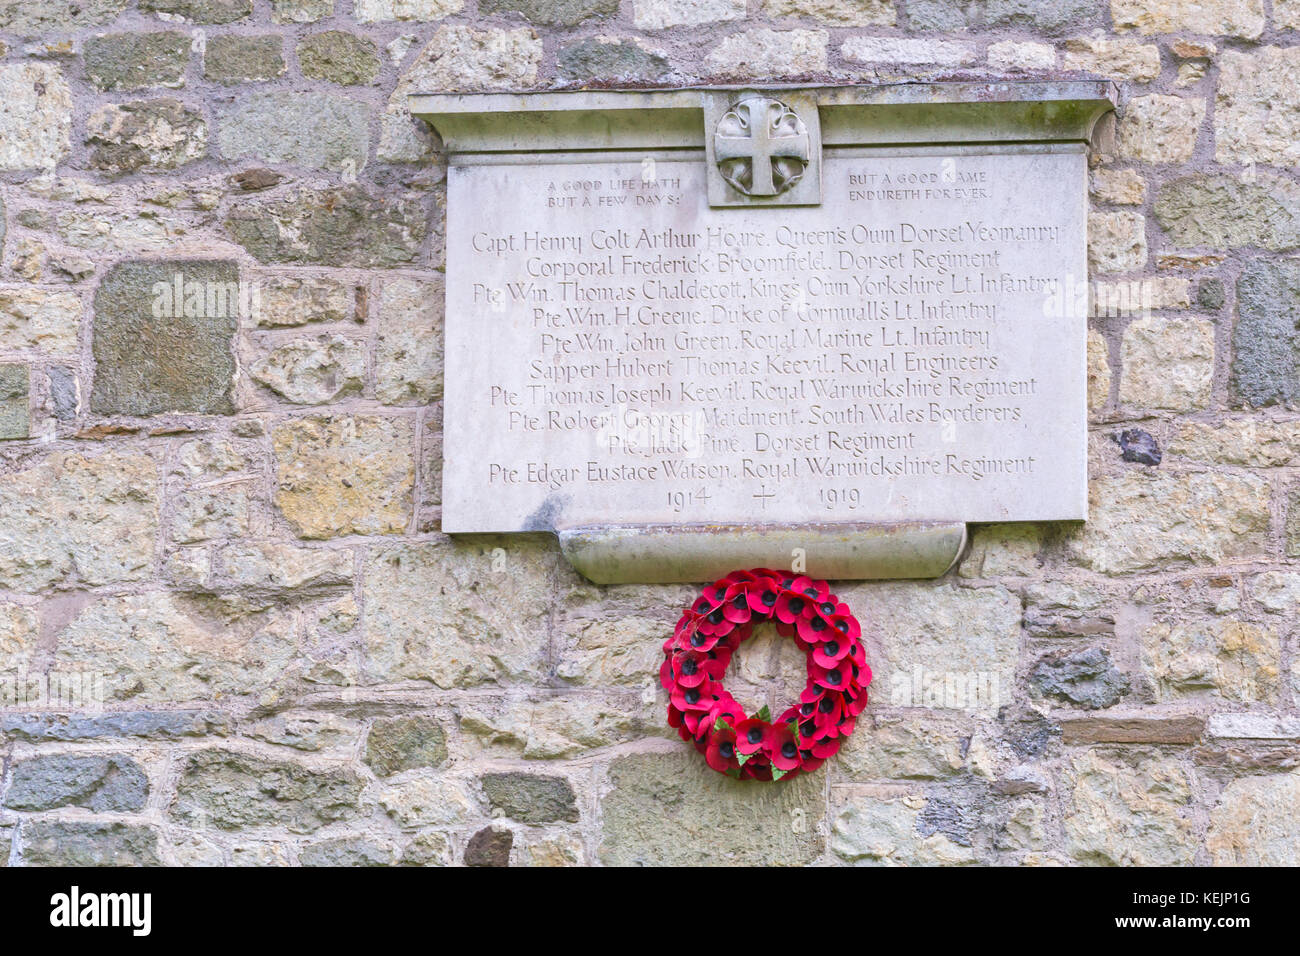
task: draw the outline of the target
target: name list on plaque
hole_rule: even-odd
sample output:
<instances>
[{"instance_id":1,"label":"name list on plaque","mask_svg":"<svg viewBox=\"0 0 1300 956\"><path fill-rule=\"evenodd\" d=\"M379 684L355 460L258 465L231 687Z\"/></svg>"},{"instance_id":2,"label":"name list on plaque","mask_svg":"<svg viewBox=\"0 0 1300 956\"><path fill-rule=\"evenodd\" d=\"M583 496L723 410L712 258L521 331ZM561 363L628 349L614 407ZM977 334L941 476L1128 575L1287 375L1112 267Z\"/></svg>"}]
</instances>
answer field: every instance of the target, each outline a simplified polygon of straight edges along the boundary
<instances>
[{"instance_id":1,"label":"name list on plaque","mask_svg":"<svg viewBox=\"0 0 1300 956\"><path fill-rule=\"evenodd\" d=\"M1085 157L1078 149L921 151L905 154L825 157L822 202L815 206L710 208L701 161L454 165L449 172L443 506L445 532L496 532L623 524L1060 520L1086 517Z\"/></svg>"}]
</instances>

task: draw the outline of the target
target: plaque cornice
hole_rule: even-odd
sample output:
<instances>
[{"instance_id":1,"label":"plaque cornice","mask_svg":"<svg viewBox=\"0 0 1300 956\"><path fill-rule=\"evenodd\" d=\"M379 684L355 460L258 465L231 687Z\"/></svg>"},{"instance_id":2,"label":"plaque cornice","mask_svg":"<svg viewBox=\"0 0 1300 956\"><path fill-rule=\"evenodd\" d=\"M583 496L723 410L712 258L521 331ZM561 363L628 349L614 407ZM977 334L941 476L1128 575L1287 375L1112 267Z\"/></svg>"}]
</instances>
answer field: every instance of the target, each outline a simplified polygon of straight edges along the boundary
<instances>
[{"instance_id":1,"label":"plaque cornice","mask_svg":"<svg viewBox=\"0 0 1300 956\"><path fill-rule=\"evenodd\" d=\"M417 93L408 95L410 111L437 130L449 153L516 153L656 149L704 149L711 131L706 131L705 113L718 98L730 101L738 92L798 93L816 103L821 120L823 146L828 149L895 145L1089 142L1098 119L1116 106L1117 86L1109 80L1075 80L1056 82L957 82L862 85L760 85L695 87L667 90L621 90L503 93Z\"/></svg>"}]
</instances>

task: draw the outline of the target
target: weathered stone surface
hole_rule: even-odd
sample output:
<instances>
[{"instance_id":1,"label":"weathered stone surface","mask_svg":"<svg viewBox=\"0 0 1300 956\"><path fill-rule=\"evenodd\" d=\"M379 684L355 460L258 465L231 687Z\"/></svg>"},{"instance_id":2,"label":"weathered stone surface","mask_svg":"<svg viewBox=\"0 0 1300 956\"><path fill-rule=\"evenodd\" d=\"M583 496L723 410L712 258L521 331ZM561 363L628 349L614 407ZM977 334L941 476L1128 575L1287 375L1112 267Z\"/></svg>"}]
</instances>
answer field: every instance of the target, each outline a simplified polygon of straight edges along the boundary
<instances>
[{"instance_id":1,"label":"weathered stone surface","mask_svg":"<svg viewBox=\"0 0 1300 956\"><path fill-rule=\"evenodd\" d=\"M235 365L230 346L238 323L240 278L237 264L229 261L187 260L142 260L117 263L104 277L95 295L95 320L92 347L96 365L90 406L95 413L145 416L174 411L221 415L233 412L232 393ZM184 295L175 296L178 281Z\"/></svg>"},{"instance_id":2,"label":"weathered stone surface","mask_svg":"<svg viewBox=\"0 0 1300 956\"><path fill-rule=\"evenodd\" d=\"M35 609L5 601L0 601L0 659L9 670L26 671L36 650L39 637L39 621ZM0 734L6 734L5 726L10 718L0 713Z\"/></svg>"},{"instance_id":3,"label":"weathered stone surface","mask_svg":"<svg viewBox=\"0 0 1300 956\"><path fill-rule=\"evenodd\" d=\"M299 851L299 861L302 866L349 867L370 867L389 866L394 863L398 855L396 847L390 843L378 841L366 836L347 836L307 844Z\"/></svg>"},{"instance_id":4,"label":"weathered stone surface","mask_svg":"<svg viewBox=\"0 0 1300 956\"><path fill-rule=\"evenodd\" d=\"M663 588L630 586L601 591L578 589L572 594L561 625L562 643L558 650L557 675L568 682L590 686L655 686L663 659L662 636L672 630L680 611L693 597L687 590L666 594Z\"/></svg>"},{"instance_id":5,"label":"weathered stone surface","mask_svg":"<svg viewBox=\"0 0 1300 956\"><path fill-rule=\"evenodd\" d=\"M1278 29L1300 30L1300 0L1274 0L1273 7L1273 17L1275 25Z\"/></svg>"},{"instance_id":6,"label":"weathered stone surface","mask_svg":"<svg viewBox=\"0 0 1300 956\"><path fill-rule=\"evenodd\" d=\"M1253 578L1250 583L1252 596L1268 612L1278 614L1288 614L1294 611L1300 599L1300 573L1283 571L1268 571Z\"/></svg>"},{"instance_id":7,"label":"weathered stone surface","mask_svg":"<svg viewBox=\"0 0 1300 956\"><path fill-rule=\"evenodd\" d=\"M1216 158L1221 163L1260 163L1291 168L1300 162L1300 97L1296 93L1300 79L1300 50L1289 47L1265 47L1257 51L1225 51L1220 58L1214 117Z\"/></svg>"},{"instance_id":8,"label":"weathered stone surface","mask_svg":"<svg viewBox=\"0 0 1300 956\"><path fill-rule=\"evenodd\" d=\"M165 592L149 592L143 594L101 598L76 616L59 635L55 661L66 668L104 674L105 695L111 700L131 701L136 704L192 701L267 694L286 677L297 648L290 615L271 612L234 620L218 616L220 609L203 601Z\"/></svg>"},{"instance_id":9,"label":"weathered stone surface","mask_svg":"<svg viewBox=\"0 0 1300 956\"><path fill-rule=\"evenodd\" d=\"M545 25L570 27L587 20L607 17L617 12L619 4L617 0L480 0L479 10L484 13L499 14L518 13L531 22Z\"/></svg>"},{"instance_id":10,"label":"weathered stone surface","mask_svg":"<svg viewBox=\"0 0 1300 956\"><path fill-rule=\"evenodd\" d=\"M859 585L842 590L840 597L852 607L871 607L872 629L863 635L873 674L872 699L889 700L892 706L938 706L991 714L1011 696L1019 641L1021 611L1019 599L1001 587L967 588L946 584L891 583Z\"/></svg>"},{"instance_id":11,"label":"weathered stone surface","mask_svg":"<svg viewBox=\"0 0 1300 956\"><path fill-rule=\"evenodd\" d=\"M0 586L24 592L65 585L94 586L140 580L148 574L158 527L158 497L156 465L145 456L109 452L94 458L58 453L40 464L0 477Z\"/></svg>"},{"instance_id":12,"label":"weathered stone surface","mask_svg":"<svg viewBox=\"0 0 1300 956\"><path fill-rule=\"evenodd\" d=\"M966 773L973 773L986 776L990 774L992 760L984 727L970 717L935 715L901 717L874 715L866 719L859 719L854 732L836 758L837 770L850 779L861 781L916 780L942 779Z\"/></svg>"},{"instance_id":13,"label":"weathered stone surface","mask_svg":"<svg viewBox=\"0 0 1300 956\"><path fill-rule=\"evenodd\" d=\"M1041 3L1034 0L986 0L985 21L987 26L1022 27L1050 34L1058 34L1066 30L1075 30L1099 21L1106 0L1057 0L1051 3Z\"/></svg>"},{"instance_id":14,"label":"weathered stone surface","mask_svg":"<svg viewBox=\"0 0 1300 956\"><path fill-rule=\"evenodd\" d=\"M566 778L526 773L492 773L483 776L480 782L491 806L511 819L522 823L537 824L560 822L579 822L579 813L573 788Z\"/></svg>"},{"instance_id":15,"label":"weathered stone surface","mask_svg":"<svg viewBox=\"0 0 1300 956\"><path fill-rule=\"evenodd\" d=\"M761 28L733 34L725 38L704 60L704 72L722 78L782 77L826 71L828 63L828 35L823 31L797 29L784 31Z\"/></svg>"},{"instance_id":16,"label":"weathered stone surface","mask_svg":"<svg viewBox=\"0 0 1300 956\"><path fill-rule=\"evenodd\" d=\"M179 544L189 544L219 538L246 536L251 530L251 508L249 483L245 481L183 490L174 499L169 527L171 540Z\"/></svg>"},{"instance_id":17,"label":"weathered stone surface","mask_svg":"<svg viewBox=\"0 0 1300 956\"><path fill-rule=\"evenodd\" d=\"M399 782L383 786L374 797L379 805L402 829L416 829L427 826L464 826L484 816L462 780L440 775L432 775L426 772L405 777Z\"/></svg>"},{"instance_id":18,"label":"weathered stone surface","mask_svg":"<svg viewBox=\"0 0 1300 956\"><path fill-rule=\"evenodd\" d=\"M1153 209L1157 219L1172 243L1181 246L1207 246L1215 248L1256 246L1273 251L1286 251L1300 247L1300 186L1286 179L1259 173L1250 181L1229 176L1191 176L1171 181L1159 189Z\"/></svg>"},{"instance_id":19,"label":"weathered stone surface","mask_svg":"<svg viewBox=\"0 0 1300 956\"><path fill-rule=\"evenodd\" d=\"M53 366L46 369L46 375L50 399L51 410L55 418L62 422L72 421L76 418L80 405L80 390L76 375L72 370L57 366Z\"/></svg>"},{"instance_id":20,"label":"weathered stone surface","mask_svg":"<svg viewBox=\"0 0 1300 956\"><path fill-rule=\"evenodd\" d=\"M550 577L557 557L552 546L533 540L489 541L485 543L454 541L406 545L370 553L363 587L366 609L364 636L368 651L367 676L373 683L423 679L443 688L466 687L515 679L541 680L546 657L545 622L550 612Z\"/></svg>"},{"instance_id":21,"label":"weathered stone surface","mask_svg":"<svg viewBox=\"0 0 1300 956\"><path fill-rule=\"evenodd\" d=\"M1219 713L1210 716L1207 726L1209 736L1220 739L1287 740L1300 740L1300 719L1288 716L1275 716L1267 714L1241 713Z\"/></svg>"},{"instance_id":22,"label":"weathered stone surface","mask_svg":"<svg viewBox=\"0 0 1300 956\"><path fill-rule=\"evenodd\" d=\"M238 243L261 262L391 268L416 261L428 227L422 201L370 191L359 185L299 190L286 198L236 204L226 220L226 228Z\"/></svg>"},{"instance_id":23,"label":"weathered stone surface","mask_svg":"<svg viewBox=\"0 0 1300 956\"><path fill-rule=\"evenodd\" d=\"M473 835L467 843L464 858L465 865L472 867L509 867L510 854L513 844L513 832L505 828L489 827L481 830Z\"/></svg>"},{"instance_id":24,"label":"weathered stone surface","mask_svg":"<svg viewBox=\"0 0 1300 956\"><path fill-rule=\"evenodd\" d=\"M103 105L88 117L86 143L91 147L90 162L93 167L113 175L174 169L204 157L207 146L207 125L201 113L170 97L155 100Z\"/></svg>"},{"instance_id":25,"label":"weathered stone surface","mask_svg":"<svg viewBox=\"0 0 1300 956\"><path fill-rule=\"evenodd\" d=\"M442 27L399 80L381 119L380 136L377 152L380 159L393 162L419 162L433 153L433 139L427 125L411 116L407 106L407 94L436 90L448 92L487 90L511 90L531 87L535 82L542 57L542 41L531 28L478 31L466 26Z\"/></svg>"},{"instance_id":26,"label":"weathered stone surface","mask_svg":"<svg viewBox=\"0 0 1300 956\"><path fill-rule=\"evenodd\" d=\"M526 832L523 836L524 841L519 847L517 853L518 865L533 867L561 867L582 866L585 862L584 846L577 836L565 835L553 836L545 835L536 837Z\"/></svg>"},{"instance_id":27,"label":"weathered stone surface","mask_svg":"<svg viewBox=\"0 0 1300 956\"><path fill-rule=\"evenodd\" d=\"M1266 483L1253 476L1207 473L1180 475L1131 471L1119 476L1101 477L1090 482L1090 520L1067 542L1075 560L1096 571L1112 574L1155 568L1166 570L1180 566L1214 564L1230 558L1263 553L1270 522L1269 492Z\"/></svg>"},{"instance_id":28,"label":"weathered stone surface","mask_svg":"<svg viewBox=\"0 0 1300 956\"><path fill-rule=\"evenodd\" d=\"M772 17L805 17L835 26L893 26L897 20L893 0L764 0L765 12Z\"/></svg>"},{"instance_id":29,"label":"weathered stone surface","mask_svg":"<svg viewBox=\"0 0 1300 956\"><path fill-rule=\"evenodd\" d=\"M377 297L376 310L378 337L375 360L376 397L386 405L422 405L441 399L443 391L443 294L440 282L425 282L403 279L384 281Z\"/></svg>"},{"instance_id":30,"label":"weathered stone surface","mask_svg":"<svg viewBox=\"0 0 1300 956\"><path fill-rule=\"evenodd\" d=\"M1029 575L1039 567L1038 553L1042 545L1041 528L1030 524L997 524L980 526L973 530L971 546L959 568L960 576L968 578L986 578Z\"/></svg>"},{"instance_id":31,"label":"weathered stone surface","mask_svg":"<svg viewBox=\"0 0 1300 956\"><path fill-rule=\"evenodd\" d=\"M924 795L896 788L873 788L857 793L838 809L834 822L830 844L832 851L844 861L868 865L959 865L977 862L973 847L956 842L946 833L925 825L924 816L928 803Z\"/></svg>"},{"instance_id":32,"label":"weathered stone surface","mask_svg":"<svg viewBox=\"0 0 1300 956\"><path fill-rule=\"evenodd\" d=\"M158 850L157 834L151 828L120 823L72 822L30 820L23 823L20 838L22 848L21 861L25 866L158 866L162 863Z\"/></svg>"},{"instance_id":33,"label":"weathered stone surface","mask_svg":"<svg viewBox=\"0 0 1300 956\"><path fill-rule=\"evenodd\" d=\"M152 33L117 33L91 37L83 44L83 57L87 78L100 89L112 91L133 90L157 86L178 87L184 85L184 75L190 53L190 38L184 33L169 31Z\"/></svg>"},{"instance_id":34,"label":"weathered stone surface","mask_svg":"<svg viewBox=\"0 0 1300 956\"><path fill-rule=\"evenodd\" d=\"M1180 425L1166 447L1169 453L1191 461L1229 464L1254 467L1280 467L1300 464L1300 422L1290 421L1272 422L1249 418L1236 418L1216 424L1191 422Z\"/></svg>"},{"instance_id":35,"label":"weathered stone surface","mask_svg":"<svg viewBox=\"0 0 1300 956\"><path fill-rule=\"evenodd\" d=\"M1164 318L1151 317L1134 320L1125 330L1121 345L1121 378L1119 396L1121 404L1145 408L1191 411L1207 407L1210 401L1213 375L1215 339L1214 324L1209 320L1193 317Z\"/></svg>"},{"instance_id":36,"label":"weathered stone surface","mask_svg":"<svg viewBox=\"0 0 1300 956\"><path fill-rule=\"evenodd\" d=\"M1113 609L1106 593L1098 588L1054 582L1030 584L1025 593L1025 626L1031 635L1042 637L1088 637L1113 634L1115 623Z\"/></svg>"},{"instance_id":37,"label":"weathered stone surface","mask_svg":"<svg viewBox=\"0 0 1300 956\"><path fill-rule=\"evenodd\" d=\"M1071 759L1064 770L1064 786L1068 795L1064 815L1067 851L1078 861L1091 864L1152 866L1189 865L1195 853L1194 824L1191 818L1191 777L1176 758L1140 750L1126 752L1092 749Z\"/></svg>"},{"instance_id":38,"label":"weathered stone surface","mask_svg":"<svg viewBox=\"0 0 1300 956\"><path fill-rule=\"evenodd\" d=\"M252 14L252 0L140 0L140 6L142 10L171 15L196 23L211 24L226 24L244 19Z\"/></svg>"},{"instance_id":39,"label":"weathered stone surface","mask_svg":"<svg viewBox=\"0 0 1300 956\"><path fill-rule=\"evenodd\" d=\"M462 10L464 6L464 0L356 0L354 7L354 15L359 22L365 23L397 20L406 21L429 21L438 20Z\"/></svg>"},{"instance_id":40,"label":"weathered stone surface","mask_svg":"<svg viewBox=\"0 0 1300 956\"><path fill-rule=\"evenodd\" d=\"M1088 406L1091 411L1104 407L1109 401L1112 377L1109 361L1109 347L1104 337L1094 330L1089 330L1087 341L1087 353L1088 371L1087 376Z\"/></svg>"},{"instance_id":41,"label":"weathered stone surface","mask_svg":"<svg viewBox=\"0 0 1300 956\"><path fill-rule=\"evenodd\" d=\"M225 85L271 80L284 74L286 70L281 38L275 35L248 36L236 34L225 34L208 39L204 54L203 67L206 78Z\"/></svg>"},{"instance_id":42,"label":"weathered stone surface","mask_svg":"<svg viewBox=\"0 0 1300 956\"><path fill-rule=\"evenodd\" d=\"M272 22L277 24L296 23L312 23L330 16L334 13L334 0L271 0L271 12ZM354 4L354 14L359 15Z\"/></svg>"},{"instance_id":43,"label":"weathered stone surface","mask_svg":"<svg viewBox=\"0 0 1300 956\"><path fill-rule=\"evenodd\" d=\"M1124 211L1090 212L1088 219L1088 259L1090 271L1103 273L1132 271L1145 267L1147 259L1147 246L1145 232L1146 221L1141 213Z\"/></svg>"},{"instance_id":44,"label":"weathered stone surface","mask_svg":"<svg viewBox=\"0 0 1300 956\"><path fill-rule=\"evenodd\" d=\"M81 304L79 297L73 292L27 288L0 288L0 336L8 349L17 351L36 350L51 354L66 355L76 350Z\"/></svg>"},{"instance_id":45,"label":"weathered stone surface","mask_svg":"<svg viewBox=\"0 0 1300 956\"><path fill-rule=\"evenodd\" d=\"M1237 321L1233 331L1232 389L1238 401L1249 406L1300 405L1300 263L1292 260L1273 261L1257 260L1247 264L1237 280Z\"/></svg>"},{"instance_id":46,"label":"weathered stone surface","mask_svg":"<svg viewBox=\"0 0 1300 956\"><path fill-rule=\"evenodd\" d=\"M633 38L597 37L581 39L561 48L556 59L560 76L567 80L612 82L638 80L645 81L661 80L670 72L669 60L663 54L647 48Z\"/></svg>"},{"instance_id":47,"label":"weathered stone surface","mask_svg":"<svg viewBox=\"0 0 1300 956\"><path fill-rule=\"evenodd\" d=\"M149 790L148 778L138 764L128 757L117 755L48 754L17 762L12 769L3 805L14 810L39 811L71 806L81 807L96 812L134 812L143 809Z\"/></svg>"},{"instance_id":48,"label":"weathered stone surface","mask_svg":"<svg viewBox=\"0 0 1300 956\"><path fill-rule=\"evenodd\" d=\"M1067 745L1110 743L1191 744L1200 739L1205 729L1205 719L1197 716L1179 716L1175 717L1093 717L1061 720L1062 742Z\"/></svg>"},{"instance_id":49,"label":"weathered stone surface","mask_svg":"<svg viewBox=\"0 0 1300 956\"><path fill-rule=\"evenodd\" d=\"M310 833L326 825L356 817L363 783L348 770L310 767L297 763L274 761L233 751L207 750L193 754L184 765L170 813L177 822L199 828L213 827L228 831L267 826L281 826L294 833Z\"/></svg>"},{"instance_id":50,"label":"weathered stone surface","mask_svg":"<svg viewBox=\"0 0 1300 956\"><path fill-rule=\"evenodd\" d=\"M1142 663L1158 702L1210 696L1237 702L1270 702L1276 699L1280 685L1281 653L1279 635L1269 628L1230 618L1173 622L1156 622L1147 627L1141 634Z\"/></svg>"},{"instance_id":51,"label":"weathered stone surface","mask_svg":"<svg viewBox=\"0 0 1300 956\"><path fill-rule=\"evenodd\" d=\"M353 579L353 557L351 551L322 548L305 548L274 541L229 546L222 551L225 580L235 587L253 589L269 593L309 591L350 586Z\"/></svg>"},{"instance_id":52,"label":"weathered stone surface","mask_svg":"<svg viewBox=\"0 0 1300 956\"><path fill-rule=\"evenodd\" d=\"M1030 42L1018 42L1009 40L991 44L986 52L989 67L996 70L1029 72L1053 70L1057 65L1057 52L1055 47L1049 44Z\"/></svg>"},{"instance_id":53,"label":"weathered stone surface","mask_svg":"<svg viewBox=\"0 0 1300 956\"><path fill-rule=\"evenodd\" d=\"M411 419L370 416L325 416L288 420L273 430L277 478L276 504L297 535L306 538L326 538L344 534L395 534L406 530L412 516L414 475L414 429Z\"/></svg>"},{"instance_id":54,"label":"weathered stone surface","mask_svg":"<svg viewBox=\"0 0 1300 956\"><path fill-rule=\"evenodd\" d=\"M1120 39L1107 39L1101 36L1071 38L1066 42L1062 68L1068 71L1079 71L1141 82L1149 82L1159 77L1161 68L1159 48L1155 45Z\"/></svg>"},{"instance_id":55,"label":"weathered stone surface","mask_svg":"<svg viewBox=\"0 0 1300 956\"><path fill-rule=\"evenodd\" d=\"M69 88L58 68L48 62L0 63L0 171L51 169L69 153L72 116L72 101ZM12 16L13 7L28 6L22 3L0 4L0 27Z\"/></svg>"},{"instance_id":56,"label":"weathered stone surface","mask_svg":"<svg viewBox=\"0 0 1300 956\"><path fill-rule=\"evenodd\" d=\"M378 776L386 777L408 770L424 767L438 767L446 761L448 756L445 732L441 723L433 717L415 716L377 719L372 726L366 741L365 761Z\"/></svg>"},{"instance_id":57,"label":"weathered stone surface","mask_svg":"<svg viewBox=\"0 0 1300 956\"><path fill-rule=\"evenodd\" d=\"M25 0L5 0L0 6L0 30L26 36L36 36L53 32L64 33L77 28L105 24L118 17L130 0L44 0L40 2Z\"/></svg>"},{"instance_id":58,"label":"weathered stone surface","mask_svg":"<svg viewBox=\"0 0 1300 956\"><path fill-rule=\"evenodd\" d=\"M1028 678L1031 690L1038 696L1048 696L1085 709L1099 709L1114 706L1129 692L1129 679L1112 664L1109 651L1103 648L1093 647L1077 652L1055 652L1042 657L1033 665Z\"/></svg>"},{"instance_id":59,"label":"weathered stone surface","mask_svg":"<svg viewBox=\"0 0 1300 956\"><path fill-rule=\"evenodd\" d=\"M1149 0L1110 0L1112 18L1116 31L1134 30L1146 34L1157 34L1186 32L1196 34L1234 36L1252 39L1262 34L1265 23L1262 0L1164 0L1154 3Z\"/></svg>"},{"instance_id":60,"label":"weathered stone surface","mask_svg":"<svg viewBox=\"0 0 1300 956\"><path fill-rule=\"evenodd\" d=\"M290 164L315 169L335 170L355 174L366 162L368 146L369 107L363 102L334 94L275 91L244 96L218 115L218 141L223 155L228 159L252 158L272 164Z\"/></svg>"},{"instance_id":61,"label":"weathered stone surface","mask_svg":"<svg viewBox=\"0 0 1300 956\"><path fill-rule=\"evenodd\" d=\"M855 63L956 66L972 63L977 59L977 49L970 44L950 41L885 37L851 37L843 43L841 51L845 58Z\"/></svg>"},{"instance_id":62,"label":"weathered stone surface","mask_svg":"<svg viewBox=\"0 0 1300 956\"><path fill-rule=\"evenodd\" d=\"M1110 169L1106 167L1100 167L1092 171L1091 190L1092 198L1098 201L1123 205L1140 205L1144 202L1146 193L1146 184L1140 172L1130 169Z\"/></svg>"},{"instance_id":63,"label":"weathered stone surface","mask_svg":"<svg viewBox=\"0 0 1300 956\"><path fill-rule=\"evenodd\" d=\"M28 438L30 426L29 400L30 384L30 371L27 365L20 364L0 364L0 440Z\"/></svg>"},{"instance_id":64,"label":"weathered stone surface","mask_svg":"<svg viewBox=\"0 0 1300 956\"><path fill-rule=\"evenodd\" d=\"M305 752L315 752L344 749L350 754L360 736L362 725L359 721L333 714L306 711L281 714L241 726L241 732L247 737Z\"/></svg>"},{"instance_id":65,"label":"weathered stone surface","mask_svg":"<svg viewBox=\"0 0 1300 956\"><path fill-rule=\"evenodd\" d=\"M1211 812L1206 844L1213 864L1220 866L1295 866L1300 864L1300 845L1295 838L1295 808L1300 802L1300 773L1288 773L1247 777L1233 781L1225 788Z\"/></svg>"},{"instance_id":66,"label":"weathered stone surface","mask_svg":"<svg viewBox=\"0 0 1300 956\"><path fill-rule=\"evenodd\" d=\"M630 691L619 695L513 695L503 700L467 700L459 705L462 730L486 746L529 759L553 759L573 756L601 748L649 737L677 737L662 719L662 705Z\"/></svg>"},{"instance_id":67,"label":"weathered stone surface","mask_svg":"<svg viewBox=\"0 0 1300 956\"><path fill-rule=\"evenodd\" d=\"M698 25L723 21L744 19L746 12L745 0L633 0L634 22L637 28L643 30L661 30L673 27Z\"/></svg>"},{"instance_id":68,"label":"weathered stone surface","mask_svg":"<svg viewBox=\"0 0 1300 956\"><path fill-rule=\"evenodd\" d=\"M0 715L0 733L30 743L79 741L118 738L138 738L156 740L177 740L199 737L226 735L230 731L229 720L223 713L210 710L164 710L160 711L112 711L97 715L43 713Z\"/></svg>"},{"instance_id":69,"label":"weathered stone surface","mask_svg":"<svg viewBox=\"0 0 1300 956\"><path fill-rule=\"evenodd\" d=\"M300 41L297 47L297 54L301 71L305 77L325 80L341 85L364 85L374 80L380 71L381 63L376 44L367 38L343 31L334 30L311 35Z\"/></svg>"},{"instance_id":70,"label":"weathered stone surface","mask_svg":"<svg viewBox=\"0 0 1300 956\"><path fill-rule=\"evenodd\" d=\"M609 768L610 789L602 799L603 828L598 853L605 865L801 865L816 859L823 852L825 807L822 789L812 775L801 775L773 788L736 781L709 769L694 752L638 754L614 759Z\"/></svg>"},{"instance_id":71,"label":"weathered stone surface","mask_svg":"<svg viewBox=\"0 0 1300 956\"><path fill-rule=\"evenodd\" d=\"M297 326L320 322L327 323L360 320L357 314L357 287L344 281L328 278L289 278L276 276L259 280L256 286L257 296L253 304L253 318L260 328L275 328Z\"/></svg>"},{"instance_id":72,"label":"weathered stone surface","mask_svg":"<svg viewBox=\"0 0 1300 956\"><path fill-rule=\"evenodd\" d=\"M362 391L366 367L366 347L362 342L342 336L333 335L289 341L276 347L251 366L249 370L251 377L291 403L304 405L323 404Z\"/></svg>"},{"instance_id":73,"label":"weathered stone surface","mask_svg":"<svg viewBox=\"0 0 1300 956\"><path fill-rule=\"evenodd\" d=\"M403 852L401 864L405 866L449 866L454 862L452 849L449 838L441 831L430 829L421 831L414 836Z\"/></svg>"},{"instance_id":74,"label":"weathered stone surface","mask_svg":"<svg viewBox=\"0 0 1300 956\"><path fill-rule=\"evenodd\" d=\"M1152 95L1133 98L1124 107L1117 129L1117 147L1119 156L1141 162L1162 163L1178 163L1188 161L1192 156L1200 127L1206 113L1206 105L1203 99L1165 95Z\"/></svg>"}]
</instances>

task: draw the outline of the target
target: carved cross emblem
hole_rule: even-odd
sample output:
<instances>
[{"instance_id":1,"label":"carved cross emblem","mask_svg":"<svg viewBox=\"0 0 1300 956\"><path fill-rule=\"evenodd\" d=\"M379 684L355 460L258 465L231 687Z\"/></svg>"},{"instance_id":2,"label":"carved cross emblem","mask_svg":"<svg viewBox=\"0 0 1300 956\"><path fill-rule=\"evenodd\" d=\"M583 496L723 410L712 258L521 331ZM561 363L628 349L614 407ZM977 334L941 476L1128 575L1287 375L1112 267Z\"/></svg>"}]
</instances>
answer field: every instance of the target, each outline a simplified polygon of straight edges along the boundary
<instances>
[{"instance_id":1,"label":"carved cross emblem","mask_svg":"<svg viewBox=\"0 0 1300 956\"><path fill-rule=\"evenodd\" d=\"M779 195L793 186L803 174L809 163L811 146L806 126L794 111L778 100L762 96L751 96L735 104L718 122L714 139L715 160L724 179L743 194L757 197Z\"/></svg>"}]
</instances>

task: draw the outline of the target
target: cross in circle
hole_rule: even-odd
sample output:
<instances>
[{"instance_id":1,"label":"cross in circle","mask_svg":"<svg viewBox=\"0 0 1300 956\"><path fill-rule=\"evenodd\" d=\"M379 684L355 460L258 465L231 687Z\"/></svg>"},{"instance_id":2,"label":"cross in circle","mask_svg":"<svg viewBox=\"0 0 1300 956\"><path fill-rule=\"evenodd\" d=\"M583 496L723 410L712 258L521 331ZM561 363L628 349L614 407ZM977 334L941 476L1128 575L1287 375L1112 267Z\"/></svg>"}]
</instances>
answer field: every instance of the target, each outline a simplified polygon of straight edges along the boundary
<instances>
[{"instance_id":1,"label":"cross in circle","mask_svg":"<svg viewBox=\"0 0 1300 956\"><path fill-rule=\"evenodd\" d=\"M751 195L760 196L777 195L777 190L773 178L772 161L778 158L786 157L800 159L806 163L810 156L809 138L806 132L773 132L773 119L781 116L785 109L778 101L764 97L753 97L738 105L749 108L749 134L742 136L729 135L719 132L715 138L715 159L719 162L730 159L747 158L751 160L752 174Z\"/></svg>"}]
</instances>

